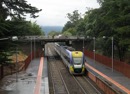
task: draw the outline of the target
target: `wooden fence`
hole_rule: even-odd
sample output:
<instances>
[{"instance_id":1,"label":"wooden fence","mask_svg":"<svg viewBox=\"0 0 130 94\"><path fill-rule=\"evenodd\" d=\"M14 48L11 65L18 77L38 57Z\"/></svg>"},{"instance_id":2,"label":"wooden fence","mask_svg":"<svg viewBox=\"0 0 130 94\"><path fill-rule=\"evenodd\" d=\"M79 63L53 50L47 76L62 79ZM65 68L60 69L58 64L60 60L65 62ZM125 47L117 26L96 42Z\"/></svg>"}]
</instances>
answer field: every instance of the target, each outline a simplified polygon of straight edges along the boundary
<instances>
[{"instance_id":1,"label":"wooden fence","mask_svg":"<svg viewBox=\"0 0 130 94\"><path fill-rule=\"evenodd\" d=\"M122 62L118 60L113 60L113 69L114 69L122 73L129 78L130 78L130 64L128 64L124 62ZM112 59L106 56L101 55L97 54L95 54L95 60L99 62L100 63L112 68ZM85 55L92 59L94 59L94 53L90 51L85 50L84 53L85 51Z\"/></svg>"},{"instance_id":2,"label":"wooden fence","mask_svg":"<svg viewBox=\"0 0 130 94\"><path fill-rule=\"evenodd\" d=\"M33 52L28 56L24 62L25 62L25 67L24 65L25 70L26 70L32 59L37 58L43 56L43 54L41 50L36 51L35 53Z\"/></svg>"}]
</instances>

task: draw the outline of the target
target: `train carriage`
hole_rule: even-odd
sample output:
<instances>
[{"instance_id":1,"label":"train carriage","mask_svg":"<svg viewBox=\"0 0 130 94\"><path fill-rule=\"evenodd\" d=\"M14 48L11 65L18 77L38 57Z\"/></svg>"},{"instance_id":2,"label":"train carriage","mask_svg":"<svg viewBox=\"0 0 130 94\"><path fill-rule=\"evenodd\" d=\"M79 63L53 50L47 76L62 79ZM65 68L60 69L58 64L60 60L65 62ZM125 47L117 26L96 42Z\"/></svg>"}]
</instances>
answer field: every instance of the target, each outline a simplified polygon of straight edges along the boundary
<instances>
[{"instance_id":1,"label":"train carriage","mask_svg":"<svg viewBox=\"0 0 130 94\"><path fill-rule=\"evenodd\" d=\"M84 62L85 62L84 56L83 52L79 51L75 51L71 50L71 51L61 46L59 46L55 48L58 48L54 50L56 50L56 51L61 57L64 63L68 68L70 73L73 74L84 74L85 72Z\"/></svg>"}]
</instances>

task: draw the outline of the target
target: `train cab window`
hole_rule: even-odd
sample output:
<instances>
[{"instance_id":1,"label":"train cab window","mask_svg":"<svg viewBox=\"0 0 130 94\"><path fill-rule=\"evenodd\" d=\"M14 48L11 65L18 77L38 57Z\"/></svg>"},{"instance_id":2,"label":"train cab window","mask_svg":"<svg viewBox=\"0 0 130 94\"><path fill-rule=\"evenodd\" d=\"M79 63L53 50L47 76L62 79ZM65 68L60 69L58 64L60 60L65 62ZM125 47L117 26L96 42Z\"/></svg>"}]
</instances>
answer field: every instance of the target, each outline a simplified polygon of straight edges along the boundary
<instances>
[{"instance_id":1,"label":"train cab window","mask_svg":"<svg viewBox=\"0 0 130 94\"><path fill-rule=\"evenodd\" d=\"M73 58L73 62L76 64L80 64L82 62L82 58L80 58L76 57L78 58Z\"/></svg>"}]
</instances>

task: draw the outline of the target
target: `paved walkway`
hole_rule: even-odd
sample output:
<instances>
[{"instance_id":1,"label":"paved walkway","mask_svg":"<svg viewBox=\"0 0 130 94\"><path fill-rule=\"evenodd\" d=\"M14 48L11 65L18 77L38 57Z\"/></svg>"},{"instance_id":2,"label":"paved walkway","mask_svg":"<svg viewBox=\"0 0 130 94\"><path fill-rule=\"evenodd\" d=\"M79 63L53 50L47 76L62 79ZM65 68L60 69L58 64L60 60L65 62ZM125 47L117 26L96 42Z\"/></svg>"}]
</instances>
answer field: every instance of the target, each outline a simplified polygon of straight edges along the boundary
<instances>
[{"instance_id":1,"label":"paved walkway","mask_svg":"<svg viewBox=\"0 0 130 94\"><path fill-rule=\"evenodd\" d=\"M115 88L119 87L117 88L120 89L122 91L123 90L124 91L128 91L129 93L130 94L130 78L128 78L121 73L115 70L112 72L112 69L104 65L99 63L100 62L93 62L95 61L89 58L87 56L86 59L87 64L86 65L88 70L90 71L95 75L104 80L106 80L112 84L113 84L114 89ZM93 68L90 68L91 67Z\"/></svg>"},{"instance_id":2,"label":"paved walkway","mask_svg":"<svg viewBox=\"0 0 130 94\"><path fill-rule=\"evenodd\" d=\"M18 82L16 82L16 74L10 75L5 77L2 81L0 88L0 94L49 94L48 80L47 69L46 70L47 66L47 65L46 57L43 62L43 58L39 58L37 59L32 60L32 61L28 67L27 70L22 72L18 73ZM34 93L36 89L37 93ZM40 72L38 71L39 69L40 67ZM37 82L40 80L40 83ZM39 87L38 89L35 87ZM40 86L37 86L38 85Z\"/></svg>"}]
</instances>

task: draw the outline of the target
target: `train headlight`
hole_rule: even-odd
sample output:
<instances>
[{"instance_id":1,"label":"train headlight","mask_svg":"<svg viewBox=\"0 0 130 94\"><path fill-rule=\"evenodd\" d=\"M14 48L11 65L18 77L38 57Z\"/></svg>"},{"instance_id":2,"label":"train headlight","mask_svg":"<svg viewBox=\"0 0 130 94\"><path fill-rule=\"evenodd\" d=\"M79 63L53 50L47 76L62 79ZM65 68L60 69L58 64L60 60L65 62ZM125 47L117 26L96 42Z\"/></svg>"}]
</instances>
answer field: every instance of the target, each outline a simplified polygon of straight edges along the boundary
<instances>
[{"instance_id":1,"label":"train headlight","mask_svg":"<svg viewBox=\"0 0 130 94\"><path fill-rule=\"evenodd\" d=\"M70 71L73 72L74 72L74 70L73 66L70 66Z\"/></svg>"},{"instance_id":2,"label":"train headlight","mask_svg":"<svg viewBox=\"0 0 130 94\"><path fill-rule=\"evenodd\" d=\"M83 65L82 70L83 73L85 71L85 67Z\"/></svg>"}]
</instances>

